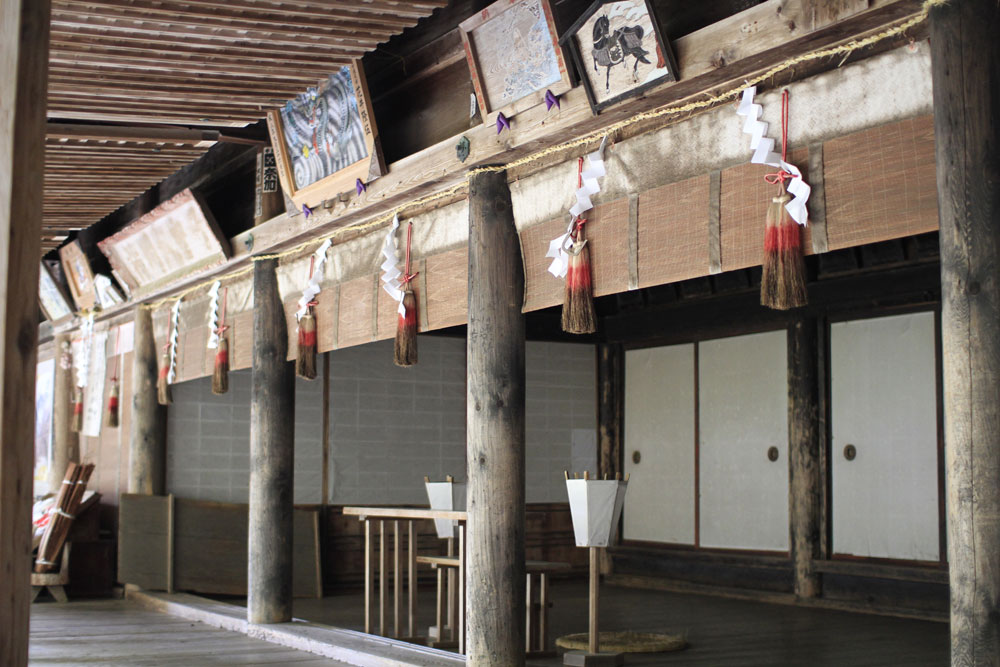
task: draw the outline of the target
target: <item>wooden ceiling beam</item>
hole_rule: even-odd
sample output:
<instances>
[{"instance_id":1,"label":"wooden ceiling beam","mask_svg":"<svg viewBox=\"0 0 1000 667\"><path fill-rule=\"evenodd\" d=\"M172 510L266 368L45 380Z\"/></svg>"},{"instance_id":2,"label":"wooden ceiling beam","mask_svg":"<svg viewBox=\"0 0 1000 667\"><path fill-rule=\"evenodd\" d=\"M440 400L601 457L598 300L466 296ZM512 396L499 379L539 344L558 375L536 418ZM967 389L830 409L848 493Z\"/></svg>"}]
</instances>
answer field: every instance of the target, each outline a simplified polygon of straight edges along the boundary
<instances>
[{"instance_id":1,"label":"wooden ceiling beam","mask_svg":"<svg viewBox=\"0 0 1000 667\"><path fill-rule=\"evenodd\" d=\"M68 65L87 64L105 65L125 70L130 69L147 73L154 71L162 71L186 73L191 76L195 76L199 73L222 75L233 72L266 78L272 77L275 72L274 67L258 60L258 64L249 64L245 61L214 57L204 59L190 58L174 58L145 55L141 57L117 54L106 54L83 51L52 49L50 53L50 62ZM295 76L307 77L318 83L324 75L324 69L316 68L300 68L282 67L283 71ZM324 68L338 67L348 63L350 59L346 58L339 62L329 62Z\"/></svg>"},{"instance_id":2,"label":"wooden ceiling beam","mask_svg":"<svg viewBox=\"0 0 1000 667\"><path fill-rule=\"evenodd\" d=\"M110 140L134 142L165 142L185 144L205 148L209 147L219 140L219 132L215 130L176 128L163 128L143 127L83 125L60 123L47 123L45 136L49 139L65 139Z\"/></svg>"},{"instance_id":3,"label":"wooden ceiling beam","mask_svg":"<svg viewBox=\"0 0 1000 667\"><path fill-rule=\"evenodd\" d=\"M274 108L283 106L285 101L295 97L295 92L284 96L277 96L235 89L226 91L218 89L214 92L204 89L181 87L171 88L167 86L154 90L145 87L137 88L122 84L109 85L105 84L77 85L67 86L64 82L50 80L49 91L50 98L59 97L64 99L77 98L84 104L95 95L103 99L119 99L144 102L168 102L182 99L186 102L208 105L225 106L234 101L244 104L251 104L257 107Z\"/></svg>"},{"instance_id":4,"label":"wooden ceiling beam","mask_svg":"<svg viewBox=\"0 0 1000 667\"><path fill-rule=\"evenodd\" d=\"M260 28L207 27L190 25L179 20L175 22L156 22L135 18L125 18L117 14L112 18L71 12L67 13L54 11L51 22L53 32L93 33L118 34L155 33L159 35L183 38L190 37L201 37L207 39L261 41L289 46L322 46L326 40L339 38L352 39L363 39L368 42L384 40L400 32L394 27L362 22L341 21L317 31L301 32L293 36L282 33L285 37L276 40L274 31Z\"/></svg>"},{"instance_id":5,"label":"wooden ceiling beam","mask_svg":"<svg viewBox=\"0 0 1000 667\"><path fill-rule=\"evenodd\" d=\"M72 48L76 45L95 46L104 48L137 49L146 52L154 48L173 50L179 48L185 51L195 51L199 49L208 49L210 53L285 57L294 56L306 58L330 52L340 53L356 53L362 55L376 46L372 40L341 38L330 39L322 44L310 44L304 48L301 44L296 46L278 45L266 40L227 39L215 40L191 36L179 37L168 37L147 32L132 32L128 35L76 30L53 31L50 43Z\"/></svg>"},{"instance_id":6,"label":"wooden ceiling beam","mask_svg":"<svg viewBox=\"0 0 1000 667\"><path fill-rule=\"evenodd\" d=\"M322 3L292 2L259 2L255 0L240 0L236 3L225 0L181 0L180 4L187 6L179 12L187 13L200 10L191 8L210 8L227 11L278 17L283 16L316 20L329 20L333 18L371 17L372 21L381 22L386 17L404 17L418 20L428 15L433 9L445 6L448 0L401 2L381 0L331 0ZM146 8L150 3L140 0L101 0L101 5Z\"/></svg>"},{"instance_id":7,"label":"wooden ceiling beam","mask_svg":"<svg viewBox=\"0 0 1000 667\"><path fill-rule=\"evenodd\" d=\"M242 128L259 120L259 118L248 119L242 118L214 117L199 117L198 113L188 114L175 114L153 113L139 115L133 112L125 113L114 111L96 111L76 110L69 108L48 110L46 117L63 120L67 119L133 123L138 122L151 122L171 124L196 125L202 124L215 127L227 127Z\"/></svg>"},{"instance_id":8,"label":"wooden ceiling beam","mask_svg":"<svg viewBox=\"0 0 1000 667\"><path fill-rule=\"evenodd\" d=\"M165 39L152 35L142 34L138 37L130 39L117 36L99 36L59 33L52 32L50 48L100 50L111 52L185 54L238 58L244 60L268 56L279 62L314 64L324 64L331 58L342 58L346 53L359 57L373 48L376 44L344 40L331 40L320 47L300 48L288 47L272 48L267 41L261 42L225 45L221 42L194 38L180 39L169 38Z\"/></svg>"},{"instance_id":9,"label":"wooden ceiling beam","mask_svg":"<svg viewBox=\"0 0 1000 667\"><path fill-rule=\"evenodd\" d=\"M203 4L184 3L184 7L147 0L103 0L99 3L89 0L54 0L53 9L82 14L94 14L103 16L165 21L206 27L226 22L243 27L252 26L262 27L271 26L277 29L319 30L327 26L335 26L339 19L370 23L379 26L391 26L399 31L412 26L428 12L396 12L373 15L369 13L330 8L321 12L305 13L276 9L266 12L234 9L233 4L225 1Z\"/></svg>"},{"instance_id":10,"label":"wooden ceiling beam","mask_svg":"<svg viewBox=\"0 0 1000 667\"><path fill-rule=\"evenodd\" d=\"M245 85L251 87L275 87L279 89L291 88L301 91L305 86L314 85L319 81L315 72L311 71L305 76L299 76L279 70L273 70L269 73L259 73L253 76L233 72L219 73L200 73L196 74L186 71L160 71L153 73L142 70L105 64L81 63L70 65L59 63L50 63L50 73L66 76L109 78L126 81L130 79L138 84L145 83L161 84L179 82L193 85L209 87L217 83Z\"/></svg>"},{"instance_id":11,"label":"wooden ceiling beam","mask_svg":"<svg viewBox=\"0 0 1000 667\"><path fill-rule=\"evenodd\" d=\"M248 67L254 72L289 68L304 74L310 74L319 80L330 71L338 68L349 62L365 50L354 49L348 50L338 49L313 56L301 56L291 55L262 58L249 51L223 52L178 46L156 51L136 45L124 46L86 44L82 42L69 43L54 39L50 44L50 51L53 59L63 60L68 57L81 56L96 58L96 62L123 63L142 62L144 67L149 64L179 66L185 70L198 71L224 65L222 72Z\"/></svg>"}]
</instances>

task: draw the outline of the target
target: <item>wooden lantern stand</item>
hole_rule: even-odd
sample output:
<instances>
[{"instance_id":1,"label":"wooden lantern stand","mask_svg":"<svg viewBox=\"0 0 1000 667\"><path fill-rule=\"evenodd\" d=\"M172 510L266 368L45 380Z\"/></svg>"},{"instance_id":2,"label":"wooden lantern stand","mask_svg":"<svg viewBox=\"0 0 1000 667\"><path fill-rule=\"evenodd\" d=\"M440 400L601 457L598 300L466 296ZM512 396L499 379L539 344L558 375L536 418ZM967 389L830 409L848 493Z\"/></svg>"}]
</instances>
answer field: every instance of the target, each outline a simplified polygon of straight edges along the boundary
<instances>
[{"instance_id":1,"label":"wooden lantern stand","mask_svg":"<svg viewBox=\"0 0 1000 667\"><path fill-rule=\"evenodd\" d=\"M600 648L599 617L599 565L601 552L614 532L614 528L620 515L620 503L615 511L611 512L609 525L602 531L605 535L599 544L588 544L589 554L589 604L588 651L569 651L564 654L563 664L572 667L616 667L624 664L624 653L601 653ZM583 479L590 481L589 473L584 472ZM580 535L577 531L577 544L581 545ZM574 530L578 531L575 519ZM565 479L570 480L568 472ZM626 475L625 482L629 480Z\"/></svg>"}]
</instances>

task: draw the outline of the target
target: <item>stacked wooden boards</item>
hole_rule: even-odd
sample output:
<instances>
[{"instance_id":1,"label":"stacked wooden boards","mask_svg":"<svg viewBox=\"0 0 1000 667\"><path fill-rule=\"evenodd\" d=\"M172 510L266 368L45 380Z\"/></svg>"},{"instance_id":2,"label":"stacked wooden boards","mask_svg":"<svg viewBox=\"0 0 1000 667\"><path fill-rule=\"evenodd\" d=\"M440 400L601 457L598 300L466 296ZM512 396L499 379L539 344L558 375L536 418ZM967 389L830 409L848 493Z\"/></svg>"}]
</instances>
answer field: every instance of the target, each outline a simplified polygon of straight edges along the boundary
<instances>
[{"instance_id":1,"label":"stacked wooden boards","mask_svg":"<svg viewBox=\"0 0 1000 667\"><path fill-rule=\"evenodd\" d=\"M119 510L118 580L124 583L132 583L151 590L179 590L222 595L247 595L247 559L248 505L135 494L121 494ZM293 518L294 528L293 594L297 597L322 597L322 583L319 556L319 514L317 510L295 509Z\"/></svg>"}]
</instances>

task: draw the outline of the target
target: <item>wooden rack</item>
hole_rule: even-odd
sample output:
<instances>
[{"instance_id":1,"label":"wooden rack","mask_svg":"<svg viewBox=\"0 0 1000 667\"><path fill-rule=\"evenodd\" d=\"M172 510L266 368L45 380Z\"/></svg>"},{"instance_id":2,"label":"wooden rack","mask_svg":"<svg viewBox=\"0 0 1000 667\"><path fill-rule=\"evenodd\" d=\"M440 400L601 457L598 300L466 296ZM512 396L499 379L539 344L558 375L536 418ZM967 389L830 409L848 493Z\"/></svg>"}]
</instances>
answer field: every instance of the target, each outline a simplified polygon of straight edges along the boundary
<instances>
[{"instance_id":1,"label":"wooden rack","mask_svg":"<svg viewBox=\"0 0 1000 667\"><path fill-rule=\"evenodd\" d=\"M415 521L440 519L459 521L457 594L458 600L454 606L461 610L464 606L464 543L466 512L422 509L361 507L344 507L343 514L357 517L365 523L365 633L373 634L372 603L375 580L373 563L374 559L373 521L377 521L379 534L378 581L379 617L377 634L387 637L388 561L387 545L388 537L387 522L392 521L393 561L393 637L407 641L420 641L416 632L416 612L417 578L416 574L417 552ZM401 636L402 577L401 520L407 521L407 636ZM458 652L464 654L464 623L458 622ZM439 617L438 630L440 639L442 634L442 624Z\"/></svg>"}]
</instances>

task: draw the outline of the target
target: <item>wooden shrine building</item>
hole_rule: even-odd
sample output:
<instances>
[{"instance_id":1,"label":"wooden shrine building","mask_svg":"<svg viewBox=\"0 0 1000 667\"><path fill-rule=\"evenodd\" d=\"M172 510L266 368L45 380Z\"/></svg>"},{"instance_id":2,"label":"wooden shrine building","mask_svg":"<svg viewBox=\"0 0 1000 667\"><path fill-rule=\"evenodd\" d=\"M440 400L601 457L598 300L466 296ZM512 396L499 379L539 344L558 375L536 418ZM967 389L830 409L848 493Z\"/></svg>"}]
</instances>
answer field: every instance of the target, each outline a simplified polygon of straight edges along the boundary
<instances>
[{"instance_id":1,"label":"wooden shrine building","mask_svg":"<svg viewBox=\"0 0 1000 667\"><path fill-rule=\"evenodd\" d=\"M786 618L828 610L934 621L941 653L927 658L915 629L911 652L874 655L863 664L917 664L1000 665L1000 4L985 0L495 0L0 0L0 665L47 664L30 627L57 605L33 601L32 501L59 492L69 463L93 463L93 532L64 547L68 593L85 625L109 596L354 664L558 665L549 634L575 625L588 561L566 491L572 473L628 481L622 514L598 562L614 630L661 613L640 594L683 594L692 608L728 599L785 605ZM698 654L710 641L692 620L689 664L854 664L809 638L776 637L769 653ZM437 480L465 492L427 510Z\"/></svg>"}]
</instances>

